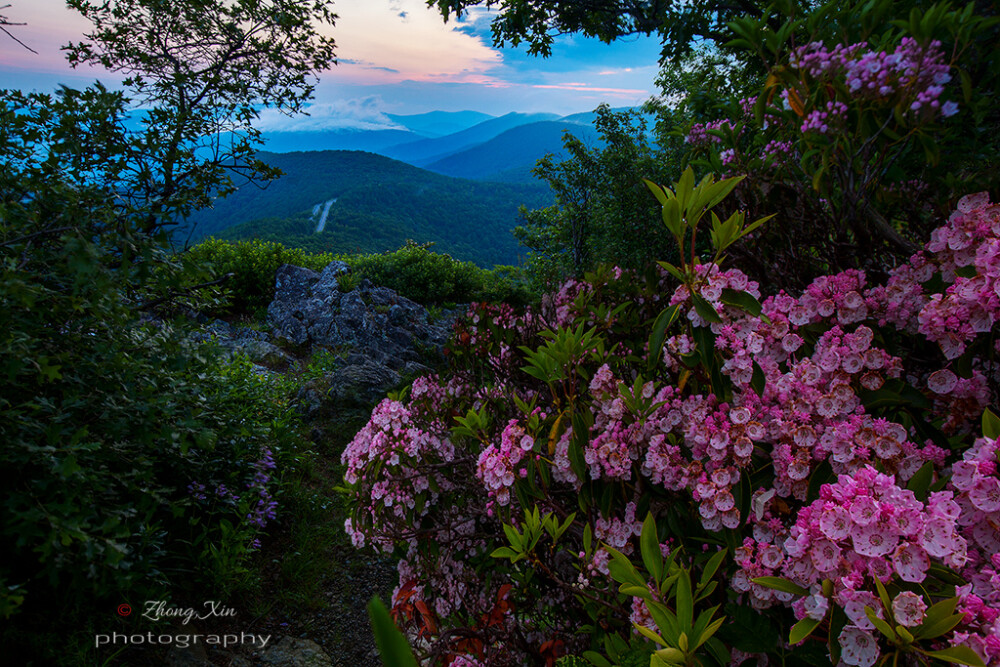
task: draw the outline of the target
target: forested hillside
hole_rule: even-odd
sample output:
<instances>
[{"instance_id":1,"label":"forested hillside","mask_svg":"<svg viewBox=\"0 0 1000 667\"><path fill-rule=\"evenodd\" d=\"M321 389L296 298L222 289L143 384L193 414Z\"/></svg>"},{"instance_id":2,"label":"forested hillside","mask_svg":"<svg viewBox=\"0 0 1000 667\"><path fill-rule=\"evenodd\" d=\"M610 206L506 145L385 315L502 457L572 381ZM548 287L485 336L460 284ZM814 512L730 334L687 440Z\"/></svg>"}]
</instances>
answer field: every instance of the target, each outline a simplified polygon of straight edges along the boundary
<instances>
[{"instance_id":1,"label":"forested hillside","mask_svg":"<svg viewBox=\"0 0 1000 667\"><path fill-rule=\"evenodd\" d=\"M326 151L282 154L258 153L259 158L285 173L266 187L247 186L190 219L196 224L194 238L213 236L230 239L261 238L312 250L336 252L377 252L396 249L408 240L436 243L436 250L484 265L516 263L518 246L510 231L518 222L518 207L524 205L533 208L548 205L552 200L546 185L512 185L476 182L439 175L374 154L348 151ZM331 202L322 234L315 233L323 209Z\"/></svg>"},{"instance_id":2,"label":"forested hillside","mask_svg":"<svg viewBox=\"0 0 1000 667\"><path fill-rule=\"evenodd\" d=\"M483 143L428 164L426 169L447 175L486 180L501 180L513 182L532 182L536 179L530 172L535 163L547 153L560 154L564 152L563 137L566 132L570 132L586 144L597 144L597 134L591 126L560 121L541 121L515 127Z\"/></svg>"}]
</instances>

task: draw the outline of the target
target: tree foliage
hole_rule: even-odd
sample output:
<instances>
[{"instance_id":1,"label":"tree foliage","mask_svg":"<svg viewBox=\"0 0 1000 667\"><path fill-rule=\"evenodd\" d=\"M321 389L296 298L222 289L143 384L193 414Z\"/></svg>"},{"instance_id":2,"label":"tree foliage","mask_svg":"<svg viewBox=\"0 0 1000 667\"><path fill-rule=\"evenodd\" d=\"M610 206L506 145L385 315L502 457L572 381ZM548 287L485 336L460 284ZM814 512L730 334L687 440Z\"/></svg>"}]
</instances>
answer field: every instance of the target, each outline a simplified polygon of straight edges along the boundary
<instances>
[{"instance_id":1,"label":"tree foliage","mask_svg":"<svg viewBox=\"0 0 1000 667\"><path fill-rule=\"evenodd\" d=\"M334 64L333 39L317 34L317 27L334 24L335 14L320 0L183 0L118 0L111 2L72 0L68 3L94 25L86 40L66 46L68 61L74 66L94 64L125 76L123 84L130 91L131 101L145 109L139 116L141 130L129 133L127 160L116 173L115 189L131 209L143 209L139 227L148 233L164 225L170 225L210 203L213 197L230 192L234 172L251 179L272 177L277 174L252 156L261 134L251 123L262 108L273 107L285 113L298 112L313 93L313 74Z\"/></svg>"},{"instance_id":2,"label":"tree foliage","mask_svg":"<svg viewBox=\"0 0 1000 667\"><path fill-rule=\"evenodd\" d=\"M601 139L600 147L589 147L570 133L565 134L564 144L569 157L558 162L550 154L540 160L533 173L548 182L556 197L555 206L521 212L525 223L515 229L515 237L532 251L529 261L537 280L551 282L567 275L581 276L601 262L616 263L624 267L640 270L671 253L669 241L658 228L655 201L650 198L638 175L644 174L663 179L678 159L676 144L657 145L650 140L646 116L636 111L615 112L604 106L598 108L595 124Z\"/></svg>"},{"instance_id":3,"label":"tree foliage","mask_svg":"<svg viewBox=\"0 0 1000 667\"><path fill-rule=\"evenodd\" d=\"M688 164L720 176L747 175L734 200L756 217L775 213L784 221L733 250L749 273L762 282L779 286L801 286L819 274L854 267L882 275L912 253L935 221L964 193L997 187L997 98L1000 93L994 44L1000 27L993 3L971 3L962 7L920 1L904 2L804 3L784 0L754 12L732 14L725 26L731 38L703 44L687 57L665 64L658 81L662 94L646 104L657 116L654 136L660 150L674 146L659 169L674 179ZM561 200L556 207L528 213L534 232L521 235L531 248L545 246L547 255L576 257L562 268L564 275L586 263L585 246L579 242L599 217L579 213L592 207L581 194L600 189L608 177L621 180L624 176L601 172L592 156L575 149L572 159L557 166L540 164ZM633 180L658 173L638 159L629 173ZM628 254L615 255L609 242L609 261L628 262ZM655 234L631 242L657 245ZM633 134L632 142L639 147L646 139Z\"/></svg>"},{"instance_id":4,"label":"tree foliage","mask_svg":"<svg viewBox=\"0 0 1000 667\"><path fill-rule=\"evenodd\" d=\"M110 91L98 83L82 91L63 87L53 95L0 91L0 319L0 451L3 496L0 541L6 558L0 567L0 615L52 613L52 595L72 604L164 590L163 586L208 584L223 592L241 572L256 537L273 514L274 466L294 465L298 443L279 392L243 365L223 366L212 348L194 343L182 323L163 316L207 303L197 283L213 283L206 269L173 252L166 231L175 222L229 188L233 172L264 177L271 173L251 157L256 133L250 124L258 109L271 105L292 113L310 96L312 72L332 62L332 41L317 34L312 21L332 21L322 3L293 1L133 0L100 3L71 1L95 26L87 41L67 47L71 63L96 63L126 76L124 93Z\"/></svg>"},{"instance_id":5,"label":"tree foliage","mask_svg":"<svg viewBox=\"0 0 1000 667\"><path fill-rule=\"evenodd\" d=\"M698 0L691 2L667 0L507 0L498 3L492 0L428 0L428 5L438 7L446 20L453 16L461 16L472 7L501 5L500 11L492 21L493 41L498 45L527 43L530 54L550 56L555 36L567 33L580 33L609 43L624 36L636 34L659 35L662 41L664 60L688 53L695 42L702 40L724 43L733 37L726 23L739 15L761 16L765 4L751 0Z\"/></svg>"}]
</instances>

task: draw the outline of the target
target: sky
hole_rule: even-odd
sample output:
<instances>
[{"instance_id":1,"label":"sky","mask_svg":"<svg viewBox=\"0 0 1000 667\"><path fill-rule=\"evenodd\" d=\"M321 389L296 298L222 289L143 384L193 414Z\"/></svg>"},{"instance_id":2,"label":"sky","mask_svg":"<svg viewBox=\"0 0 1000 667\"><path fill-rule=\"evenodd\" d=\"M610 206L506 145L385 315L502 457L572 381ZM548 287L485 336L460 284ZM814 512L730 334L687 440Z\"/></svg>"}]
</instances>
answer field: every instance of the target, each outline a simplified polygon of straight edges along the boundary
<instances>
[{"instance_id":1,"label":"sky","mask_svg":"<svg viewBox=\"0 0 1000 667\"><path fill-rule=\"evenodd\" d=\"M528 56L524 47L498 49L492 46L489 11L477 8L458 21L444 22L439 12L428 8L423 0L338 0L333 7L339 18L330 33L337 43L337 66L321 74L309 116L289 119L279 114L263 114L260 123L265 132L342 127L373 128L393 125L387 114L417 114L435 110L450 111L473 110L495 115L517 112L568 114L591 110L603 102L615 107L639 105L653 94L660 47L655 38L630 37L609 45L577 36L558 37L550 59ZM0 87L49 92L60 83L81 88L96 78L113 85L114 78L99 70L68 68L59 47L80 38L90 25L60 0L4 0L1 4L11 4L3 13L9 21L27 24L8 28L16 37L39 53L31 53L6 36L0 34Z\"/></svg>"}]
</instances>

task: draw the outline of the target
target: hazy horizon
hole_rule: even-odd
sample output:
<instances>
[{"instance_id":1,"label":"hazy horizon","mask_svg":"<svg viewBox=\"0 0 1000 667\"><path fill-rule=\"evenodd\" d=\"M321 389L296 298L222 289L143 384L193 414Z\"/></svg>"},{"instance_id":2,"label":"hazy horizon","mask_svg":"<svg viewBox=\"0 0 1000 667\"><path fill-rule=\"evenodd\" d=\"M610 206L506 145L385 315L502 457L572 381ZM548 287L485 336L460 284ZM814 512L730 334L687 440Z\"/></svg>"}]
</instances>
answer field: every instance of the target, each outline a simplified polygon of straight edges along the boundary
<instances>
[{"instance_id":1,"label":"hazy horizon","mask_svg":"<svg viewBox=\"0 0 1000 667\"><path fill-rule=\"evenodd\" d=\"M308 117L262 119L274 131L295 131L297 123L314 127L326 121L331 129L341 127L364 129L393 125L387 114L412 115L435 111L477 111L499 117L509 112L571 114L593 110L603 102L615 107L639 105L653 95L660 45L655 38L627 38L610 45L572 35L557 38L551 59L528 56L525 49L497 49L491 45L490 12L478 8L459 21L443 22L439 13L427 7L423 0L341 0L333 5L339 18L331 33L337 43L338 66L322 73ZM33 54L5 35L0 41L0 87L50 92L60 84L83 87L97 78L112 86L117 80L102 70L70 69L59 48L67 42L80 39L89 24L60 0L12 0L5 14L10 21L28 24L9 28L16 37L39 53Z\"/></svg>"}]
</instances>

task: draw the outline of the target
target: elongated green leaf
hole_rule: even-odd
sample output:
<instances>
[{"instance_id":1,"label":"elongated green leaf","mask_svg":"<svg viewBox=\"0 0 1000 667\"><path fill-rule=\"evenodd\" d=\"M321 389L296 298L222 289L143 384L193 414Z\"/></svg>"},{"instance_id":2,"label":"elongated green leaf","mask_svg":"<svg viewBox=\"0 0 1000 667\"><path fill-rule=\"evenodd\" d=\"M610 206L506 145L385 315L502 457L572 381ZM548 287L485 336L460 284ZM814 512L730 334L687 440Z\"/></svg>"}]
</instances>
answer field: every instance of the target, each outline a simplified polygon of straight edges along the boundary
<instances>
[{"instance_id":1,"label":"elongated green leaf","mask_svg":"<svg viewBox=\"0 0 1000 667\"><path fill-rule=\"evenodd\" d=\"M692 294L691 297L697 314L705 321L711 323L719 323L723 320L712 305L702 297L696 294Z\"/></svg>"},{"instance_id":2,"label":"elongated green leaf","mask_svg":"<svg viewBox=\"0 0 1000 667\"><path fill-rule=\"evenodd\" d=\"M721 665L728 665L731 661L731 655L729 649L718 638L712 637L706 643L706 648L715 660Z\"/></svg>"},{"instance_id":3,"label":"elongated green leaf","mask_svg":"<svg viewBox=\"0 0 1000 667\"><path fill-rule=\"evenodd\" d=\"M664 261L656 262L675 278L679 281L683 282L684 278L683 273L674 265Z\"/></svg>"},{"instance_id":4,"label":"elongated green leaf","mask_svg":"<svg viewBox=\"0 0 1000 667\"><path fill-rule=\"evenodd\" d=\"M661 213L661 217L664 224L670 232L680 243L683 239L686 230L686 226L682 216L680 204L676 199L670 199L662 206Z\"/></svg>"},{"instance_id":5,"label":"elongated green leaf","mask_svg":"<svg viewBox=\"0 0 1000 667\"><path fill-rule=\"evenodd\" d=\"M644 579L639 575L634 566L629 559L620 552L606 545L606 550L610 553L611 559L608 564L610 574L614 580L620 583L628 583L643 587L647 585Z\"/></svg>"},{"instance_id":6,"label":"elongated green leaf","mask_svg":"<svg viewBox=\"0 0 1000 667\"><path fill-rule=\"evenodd\" d=\"M721 549L710 558L704 569L698 585L699 590L707 586L718 570L727 555L726 549Z\"/></svg>"},{"instance_id":7,"label":"elongated green leaf","mask_svg":"<svg viewBox=\"0 0 1000 667\"><path fill-rule=\"evenodd\" d=\"M729 195L732 191L746 176L739 176L723 180L711 186L711 194L706 208L712 208L718 204Z\"/></svg>"},{"instance_id":8,"label":"elongated green leaf","mask_svg":"<svg viewBox=\"0 0 1000 667\"><path fill-rule=\"evenodd\" d=\"M694 175L693 170L690 166L685 169L675 187L676 196L681 208L687 208L691 198L692 193L694 189Z\"/></svg>"},{"instance_id":9,"label":"elongated green leaf","mask_svg":"<svg viewBox=\"0 0 1000 667\"><path fill-rule=\"evenodd\" d=\"M582 655L583 657L596 667L613 667L612 663L608 661L605 657L595 651L585 651Z\"/></svg>"},{"instance_id":10,"label":"elongated green leaf","mask_svg":"<svg viewBox=\"0 0 1000 667\"><path fill-rule=\"evenodd\" d=\"M523 543L521 534L512 526L508 524L503 524L503 529L511 545L519 550L523 550Z\"/></svg>"},{"instance_id":11,"label":"elongated green leaf","mask_svg":"<svg viewBox=\"0 0 1000 667\"><path fill-rule=\"evenodd\" d=\"M751 380L751 386L758 396L762 396L766 385L766 377L759 365L755 362L753 362L753 372Z\"/></svg>"},{"instance_id":12,"label":"elongated green leaf","mask_svg":"<svg viewBox=\"0 0 1000 667\"><path fill-rule=\"evenodd\" d=\"M752 579L752 582L768 588L801 596L806 596L810 594L808 590L786 579L779 577L759 577Z\"/></svg>"},{"instance_id":13,"label":"elongated green leaf","mask_svg":"<svg viewBox=\"0 0 1000 667\"><path fill-rule=\"evenodd\" d=\"M756 317L760 315L762 307L759 301L750 293L740 290L735 290L726 288L722 290L721 301L727 305L735 306Z\"/></svg>"},{"instance_id":14,"label":"elongated green leaf","mask_svg":"<svg viewBox=\"0 0 1000 667\"><path fill-rule=\"evenodd\" d=\"M772 214L758 219L743 228L736 239L742 238L751 233L777 214Z\"/></svg>"},{"instance_id":15,"label":"elongated green leaf","mask_svg":"<svg viewBox=\"0 0 1000 667\"><path fill-rule=\"evenodd\" d=\"M640 545L644 565L653 577L655 582L659 583L662 579L663 575L663 559L658 540L656 523L651 513L649 513L644 521L640 538Z\"/></svg>"},{"instance_id":16,"label":"elongated green leaf","mask_svg":"<svg viewBox=\"0 0 1000 667\"><path fill-rule=\"evenodd\" d=\"M713 636L721 627L726 619L723 617L717 619L707 626L697 639L694 648L697 649L703 644L709 641Z\"/></svg>"},{"instance_id":17,"label":"elongated green leaf","mask_svg":"<svg viewBox=\"0 0 1000 667\"><path fill-rule=\"evenodd\" d=\"M926 620L915 632L915 636L922 639L934 639L948 632L958 625L964 619L964 614L955 614L941 618L929 623Z\"/></svg>"},{"instance_id":18,"label":"elongated green leaf","mask_svg":"<svg viewBox=\"0 0 1000 667\"><path fill-rule=\"evenodd\" d=\"M943 650L924 652L925 655L947 662L975 667L986 667L981 658L969 646L955 646Z\"/></svg>"},{"instance_id":19,"label":"elongated green leaf","mask_svg":"<svg viewBox=\"0 0 1000 667\"><path fill-rule=\"evenodd\" d=\"M876 576L874 580L878 594L886 614L891 618L892 612L891 601L887 591L881 581Z\"/></svg>"},{"instance_id":20,"label":"elongated green leaf","mask_svg":"<svg viewBox=\"0 0 1000 667\"><path fill-rule=\"evenodd\" d=\"M661 603L653 601L646 604L649 612L661 633L671 645L676 645L680 634L680 630L676 615L667 607Z\"/></svg>"},{"instance_id":21,"label":"elongated green leaf","mask_svg":"<svg viewBox=\"0 0 1000 667\"><path fill-rule=\"evenodd\" d=\"M791 629L789 637L789 644L794 645L803 641L820 625L821 621L812 618L806 617L796 623Z\"/></svg>"},{"instance_id":22,"label":"elongated green leaf","mask_svg":"<svg viewBox=\"0 0 1000 667\"><path fill-rule=\"evenodd\" d=\"M906 488L913 492L917 499L922 501L926 500L933 478L934 466L933 462L928 461L913 475L907 484Z\"/></svg>"},{"instance_id":23,"label":"elongated green leaf","mask_svg":"<svg viewBox=\"0 0 1000 667\"><path fill-rule=\"evenodd\" d=\"M661 206L665 204L669 197L668 195L661 186L647 179L643 178L643 181L656 198Z\"/></svg>"},{"instance_id":24,"label":"elongated green leaf","mask_svg":"<svg viewBox=\"0 0 1000 667\"><path fill-rule=\"evenodd\" d=\"M491 553L491 557L496 558L513 558L519 555L519 552L515 551L508 547L501 547L496 549Z\"/></svg>"},{"instance_id":25,"label":"elongated green leaf","mask_svg":"<svg viewBox=\"0 0 1000 667\"><path fill-rule=\"evenodd\" d=\"M633 623L633 626L637 629L639 633L651 640L662 646L668 646L665 640L658 634L642 625Z\"/></svg>"},{"instance_id":26,"label":"elongated green leaf","mask_svg":"<svg viewBox=\"0 0 1000 667\"><path fill-rule=\"evenodd\" d=\"M660 313L655 322L649 338L649 343L648 348L651 359L659 361L661 352L668 327L675 321L679 313L679 305L675 305L665 309Z\"/></svg>"},{"instance_id":27,"label":"elongated green leaf","mask_svg":"<svg viewBox=\"0 0 1000 667\"><path fill-rule=\"evenodd\" d=\"M1000 418L989 409L988 408L983 412L982 421L983 434L986 438L997 439L1000 435Z\"/></svg>"},{"instance_id":28,"label":"elongated green leaf","mask_svg":"<svg viewBox=\"0 0 1000 667\"><path fill-rule=\"evenodd\" d=\"M404 635L397 629L384 605L377 597L373 597L367 607L373 630L374 637L384 664L388 667L417 667L417 662Z\"/></svg>"},{"instance_id":29,"label":"elongated green leaf","mask_svg":"<svg viewBox=\"0 0 1000 667\"><path fill-rule=\"evenodd\" d=\"M676 600L677 619L682 633L691 628L693 620L693 597L692 593L690 575L688 571L682 569L679 577L677 581Z\"/></svg>"},{"instance_id":30,"label":"elongated green leaf","mask_svg":"<svg viewBox=\"0 0 1000 667\"><path fill-rule=\"evenodd\" d=\"M651 600L652 596L651 592L647 586L640 586L630 583L622 583L619 588L620 593L634 597L639 597L647 600Z\"/></svg>"},{"instance_id":31,"label":"elongated green leaf","mask_svg":"<svg viewBox=\"0 0 1000 667\"><path fill-rule=\"evenodd\" d=\"M895 640L896 636L890 625L884 620L878 617L873 608L866 605L864 608L866 615L876 628L884 635L891 640Z\"/></svg>"},{"instance_id":32,"label":"elongated green leaf","mask_svg":"<svg viewBox=\"0 0 1000 667\"><path fill-rule=\"evenodd\" d=\"M959 597L952 597L940 601L932 605L927 611L924 618L924 625L938 621L954 614L959 601Z\"/></svg>"}]
</instances>

